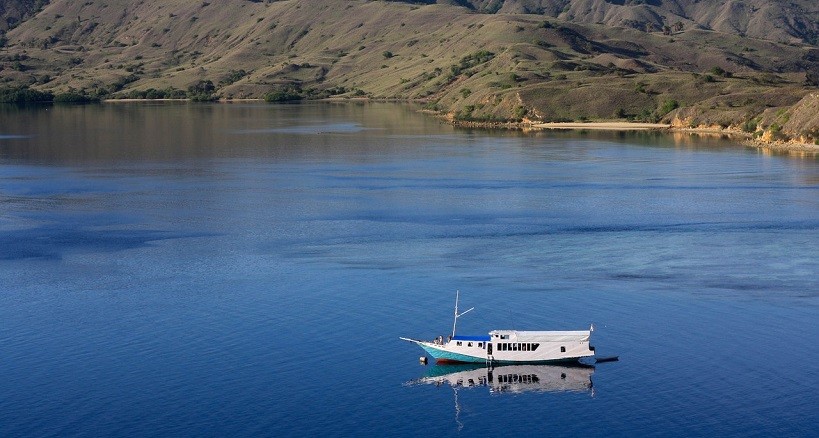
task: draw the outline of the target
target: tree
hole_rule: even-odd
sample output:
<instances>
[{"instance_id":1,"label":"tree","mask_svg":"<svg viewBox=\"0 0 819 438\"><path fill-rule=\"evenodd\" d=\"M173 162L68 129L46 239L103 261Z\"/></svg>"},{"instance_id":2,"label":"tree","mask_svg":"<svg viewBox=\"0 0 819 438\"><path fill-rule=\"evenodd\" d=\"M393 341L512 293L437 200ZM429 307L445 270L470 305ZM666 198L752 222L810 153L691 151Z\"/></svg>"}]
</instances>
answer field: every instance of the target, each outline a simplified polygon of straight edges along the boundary
<instances>
[{"instance_id":1,"label":"tree","mask_svg":"<svg viewBox=\"0 0 819 438\"><path fill-rule=\"evenodd\" d=\"M215 91L215 87L211 80L200 80L193 84L188 87L188 96L191 100L196 101L209 101L214 100L213 92Z\"/></svg>"},{"instance_id":2,"label":"tree","mask_svg":"<svg viewBox=\"0 0 819 438\"><path fill-rule=\"evenodd\" d=\"M209 94L215 91L215 87L211 80L201 80L189 86L188 89L189 93L194 94Z\"/></svg>"}]
</instances>

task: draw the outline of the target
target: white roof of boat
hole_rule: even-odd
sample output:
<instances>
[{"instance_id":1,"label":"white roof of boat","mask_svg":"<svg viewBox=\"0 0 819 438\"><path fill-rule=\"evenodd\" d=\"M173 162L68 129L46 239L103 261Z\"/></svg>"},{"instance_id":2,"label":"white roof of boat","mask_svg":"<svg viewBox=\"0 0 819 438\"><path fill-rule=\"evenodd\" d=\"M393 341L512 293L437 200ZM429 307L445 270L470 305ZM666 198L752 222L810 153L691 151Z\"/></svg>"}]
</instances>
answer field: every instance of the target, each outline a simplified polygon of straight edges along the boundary
<instances>
[{"instance_id":1,"label":"white roof of boat","mask_svg":"<svg viewBox=\"0 0 819 438\"><path fill-rule=\"evenodd\" d=\"M494 330L489 332L490 335L497 334L507 334L530 335L548 335L563 334L567 335L576 334L587 334L591 331L587 330L573 331L532 331L510 330Z\"/></svg>"},{"instance_id":2,"label":"white roof of boat","mask_svg":"<svg viewBox=\"0 0 819 438\"><path fill-rule=\"evenodd\" d=\"M516 339L537 341L536 340L550 341L567 340L574 340L572 339L582 340L590 336L590 330L572 331L529 331L507 330L494 330L489 332L489 336L500 335L508 335Z\"/></svg>"}]
</instances>

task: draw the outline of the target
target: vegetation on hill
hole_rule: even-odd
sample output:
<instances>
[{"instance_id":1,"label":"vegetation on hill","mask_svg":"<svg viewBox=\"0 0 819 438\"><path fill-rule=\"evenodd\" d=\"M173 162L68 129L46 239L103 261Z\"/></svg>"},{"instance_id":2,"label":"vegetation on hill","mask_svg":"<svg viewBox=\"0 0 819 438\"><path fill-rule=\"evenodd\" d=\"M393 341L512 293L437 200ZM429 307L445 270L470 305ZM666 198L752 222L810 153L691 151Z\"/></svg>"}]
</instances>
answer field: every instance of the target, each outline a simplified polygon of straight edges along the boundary
<instances>
[{"instance_id":1,"label":"vegetation on hill","mask_svg":"<svg viewBox=\"0 0 819 438\"><path fill-rule=\"evenodd\" d=\"M0 53L0 87L110 98L189 98L195 100L262 98L274 102L332 97L417 100L457 121L490 123L527 120L552 121L607 119L673 122L681 126L721 126L741 129L756 119L755 130L785 125L768 123L770 113L795 111L794 106L819 85L819 47L815 46L818 6L809 0L728 2L613 0L486 0L375 2L360 0L240 0L225 3L191 2L186 0L86 1L53 0L36 2L39 11L4 33Z\"/></svg>"}]
</instances>

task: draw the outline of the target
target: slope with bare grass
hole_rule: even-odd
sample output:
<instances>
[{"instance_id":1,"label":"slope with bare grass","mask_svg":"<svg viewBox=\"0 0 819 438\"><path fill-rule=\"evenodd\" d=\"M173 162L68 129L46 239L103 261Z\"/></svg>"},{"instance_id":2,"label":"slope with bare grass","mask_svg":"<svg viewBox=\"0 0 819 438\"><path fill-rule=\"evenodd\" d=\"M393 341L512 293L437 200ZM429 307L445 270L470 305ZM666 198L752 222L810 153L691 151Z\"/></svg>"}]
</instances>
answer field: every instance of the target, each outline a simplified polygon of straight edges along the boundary
<instances>
[{"instance_id":1,"label":"slope with bare grass","mask_svg":"<svg viewBox=\"0 0 819 438\"><path fill-rule=\"evenodd\" d=\"M811 91L807 84L819 65L816 47L809 44L743 37L739 32L721 32L697 26L664 31L582 22L568 13L583 2L571 2L571 9L554 14L507 13L515 2L501 2L500 13L474 13L488 4L460 2L472 8L451 5L333 0L241 1L216 3L181 0L52 1L41 11L6 34L6 45L0 51L0 79L8 86L24 86L56 92L67 91L112 97L180 95L229 98L350 97L419 100L459 121L488 122L528 119L546 121L617 119L652 122L661 120L692 125L740 126L772 109L790 108ZM621 2L623 7L649 6ZM680 1L679 14L688 11Z\"/></svg>"}]
</instances>

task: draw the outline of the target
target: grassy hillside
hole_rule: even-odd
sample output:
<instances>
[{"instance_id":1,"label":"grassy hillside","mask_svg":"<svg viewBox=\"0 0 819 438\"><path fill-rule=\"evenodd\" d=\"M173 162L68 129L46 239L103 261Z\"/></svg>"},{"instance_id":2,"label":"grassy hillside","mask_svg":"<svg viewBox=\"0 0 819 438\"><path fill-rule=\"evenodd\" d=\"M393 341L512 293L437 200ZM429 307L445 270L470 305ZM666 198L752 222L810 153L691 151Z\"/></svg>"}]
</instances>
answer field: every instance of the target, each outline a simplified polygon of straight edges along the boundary
<instances>
[{"instance_id":1,"label":"grassy hillside","mask_svg":"<svg viewBox=\"0 0 819 438\"><path fill-rule=\"evenodd\" d=\"M582 22L568 13L583 2L573 2L556 14L502 13L506 10L532 11L531 4L560 6L564 2L500 2L499 13L474 13L495 8L488 2L459 2L467 6L335 0L237 1L224 3L194 2L185 0L99 1L53 0L38 13L6 34L7 42L0 52L0 80L7 86L23 86L55 92L73 91L102 96L146 96L146 90L176 90L175 96L190 94L228 98L330 96L420 100L458 120L498 121L525 118L543 120L627 119L652 121L663 119L693 125L741 126L770 109L791 107L811 91L806 81L819 64L816 47L793 39L783 42L688 26L650 30ZM609 5L649 11L655 6L612 1Z\"/></svg>"},{"instance_id":2,"label":"grassy hillside","mask_svg":"<svg viewBox=\"0 0 819 438\"><path fill-rule=\"evenodd\" d=\"M567 21L586 24L605 24L609 26L628 27L647 31L679 28L708 30L754 38L767 39L772 41L816 44L819 36L819 4L813 0L774 1L770 0L599 0L470 0L463 2L477 11L489 12L541 14Z\"/></svg>"}]
</instances>

